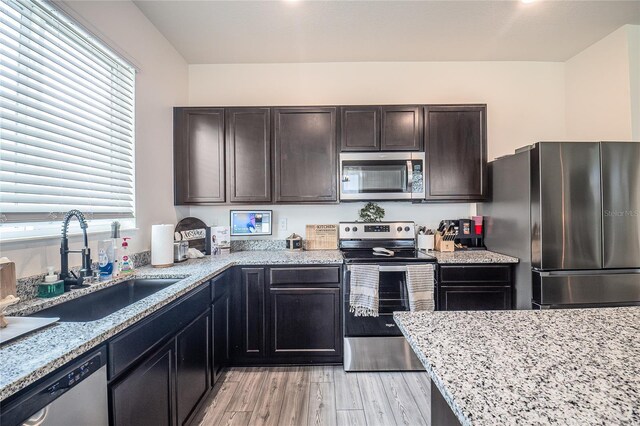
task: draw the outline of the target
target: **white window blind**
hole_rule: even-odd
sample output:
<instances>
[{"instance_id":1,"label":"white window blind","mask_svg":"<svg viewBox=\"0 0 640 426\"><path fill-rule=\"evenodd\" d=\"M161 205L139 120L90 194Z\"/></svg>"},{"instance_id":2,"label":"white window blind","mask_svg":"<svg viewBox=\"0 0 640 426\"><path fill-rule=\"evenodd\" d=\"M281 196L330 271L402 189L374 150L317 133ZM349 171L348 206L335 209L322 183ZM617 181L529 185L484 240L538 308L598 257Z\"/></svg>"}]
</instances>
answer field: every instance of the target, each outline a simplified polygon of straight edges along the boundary
<instances>
[{"instance_id":1,"label":"white window blind","mask_svg":"<svg viewBox=\"0 0 640 426\"><path fill-rule=\"evenodd\" d=\"M83 211L89 219L134 218L134 103L135 69L125 62L48 3L40 0L1 0L0 5L0 214L0 222L9 223L41 222L60 220L65 212L74 208Z\"/></svg>"}]
</instances>

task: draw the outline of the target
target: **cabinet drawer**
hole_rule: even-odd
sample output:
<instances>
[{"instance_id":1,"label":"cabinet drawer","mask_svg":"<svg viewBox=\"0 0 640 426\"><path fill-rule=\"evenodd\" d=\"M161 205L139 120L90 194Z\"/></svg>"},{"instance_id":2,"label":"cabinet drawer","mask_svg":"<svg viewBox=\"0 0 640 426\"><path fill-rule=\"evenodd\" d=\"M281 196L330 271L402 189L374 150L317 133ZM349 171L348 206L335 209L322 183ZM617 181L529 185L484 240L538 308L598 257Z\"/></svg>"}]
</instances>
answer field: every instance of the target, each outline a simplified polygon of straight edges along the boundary
<instances>
[{"instance_id":1,"label":"cabinet drawer","mask_svg":"<svg viewBox=\"0 0 640 426\"><path fill-rule=\"evenodd\" d=\"M293 268L271 268L269 274L269 281L271 286L287 285L292 284L298 285L303 284L333 284L333 286L338 286L340 282L340 266L334 267L315 267Z\"/></svg>"},{"instance_id":2,"label":"cabinet drawer","mask_svg":"<svg viewBox=\"0 0 640 426\"><path fill-rule=\"evenodd\" d=\"M498 283L509 283L511 279L511 267L503 265L469 266L455 265L457 266L440 266L440 282L449 284L452 283L467 283L471 282L476 283L485 282Z\"/></svg>"},{"instance_id":3,"label":"cabinet drawer","mask_svg":"<svg viewBox=\"0 0 640 426\"><path fill-rule=\"evenodd\" d=\"M109 379L111 380L143 356L158 343L175 334L189 323L199 314L206 310L210 304L210 294L209 286L205 284L194 290L190 293L172 304L164 308L159 312L126 330L109 342L108 347L109 361L108 365Z\"/></svg>"},{"instance_id":4,"label":"cabinet drawer","mask_svg":"<svg viewBox=\"0 0 640 426\"><path fill-rule=\"evenodd\" d=\"M512 294L510 286L459 286L441 286L438 291L439 305L438 310L444 311L491 310L507 310L512 309Z\"/></svg>"}]
</instances>

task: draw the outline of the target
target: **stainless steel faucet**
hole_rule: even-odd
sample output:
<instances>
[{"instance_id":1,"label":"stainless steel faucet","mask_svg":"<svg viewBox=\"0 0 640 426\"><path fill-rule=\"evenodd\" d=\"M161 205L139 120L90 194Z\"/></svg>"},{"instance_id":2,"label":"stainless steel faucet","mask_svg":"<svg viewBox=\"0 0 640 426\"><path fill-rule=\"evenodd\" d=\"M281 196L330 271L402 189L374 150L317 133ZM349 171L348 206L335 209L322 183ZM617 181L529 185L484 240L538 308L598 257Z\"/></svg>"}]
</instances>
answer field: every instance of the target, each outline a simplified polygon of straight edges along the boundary
<instances>
[{"instance_id":1,"label":"stainless steel faucet","mask_svg":"<svg viewBox=\"0 0 640 426\"><path fill-rule=\"evenodd\" d=\"M61 256L61 266L60 279L64 280L65 291L75 288L86 287L83 283L84 279L92 276L91 266L92 262L88 245L87 229L88 225L83 213L78 210L72 210L67 212L63 220L61 244L60 252ZM69 250L68 245L68 237L67 237L69 222L72 217L76 217L80 224L83 234L84 247L80 250ZM68 263L68 253L82 253L82 268L78 275L69 270Z\"/></svg>"}]
</instances>

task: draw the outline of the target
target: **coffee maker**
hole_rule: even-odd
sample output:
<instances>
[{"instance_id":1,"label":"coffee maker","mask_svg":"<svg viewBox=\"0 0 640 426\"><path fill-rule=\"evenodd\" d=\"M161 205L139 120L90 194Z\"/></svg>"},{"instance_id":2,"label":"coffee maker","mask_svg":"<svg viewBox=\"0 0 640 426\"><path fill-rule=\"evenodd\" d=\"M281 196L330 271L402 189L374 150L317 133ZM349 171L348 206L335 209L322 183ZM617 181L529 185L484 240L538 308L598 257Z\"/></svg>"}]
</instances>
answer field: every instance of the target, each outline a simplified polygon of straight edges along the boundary
<instances>
[{"instance_id":1,"label":"coffee maker","mask_svg":"<svg viewBox=\"0 0 640 426\"><path fill-rule=\"evenodd\" d=\"M442 220L439 225L438 230L439 232L451 235L455 244L456 250L485 250L483 231L483 216L474 216L470 219L456 219Z\"/></svg>"}]
</instances>

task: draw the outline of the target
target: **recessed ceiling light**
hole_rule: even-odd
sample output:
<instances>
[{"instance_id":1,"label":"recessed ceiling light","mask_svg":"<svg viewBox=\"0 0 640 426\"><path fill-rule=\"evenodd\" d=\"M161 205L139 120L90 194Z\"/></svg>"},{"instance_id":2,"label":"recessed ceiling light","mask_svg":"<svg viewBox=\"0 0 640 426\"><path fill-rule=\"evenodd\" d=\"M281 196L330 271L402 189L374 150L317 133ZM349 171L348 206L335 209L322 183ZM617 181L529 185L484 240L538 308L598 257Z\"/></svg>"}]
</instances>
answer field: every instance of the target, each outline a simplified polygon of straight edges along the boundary
<instances>
[{"instance_id":1,"label":"recessed ceiling light","mask_svg":"<svg viewBox=\"0 0 640 426\"><path fill-rule=\"evenodd\" d=\"M527 4L533 3L536 0L521 0L522 3Z\"/></svg>"}]
</instances>

